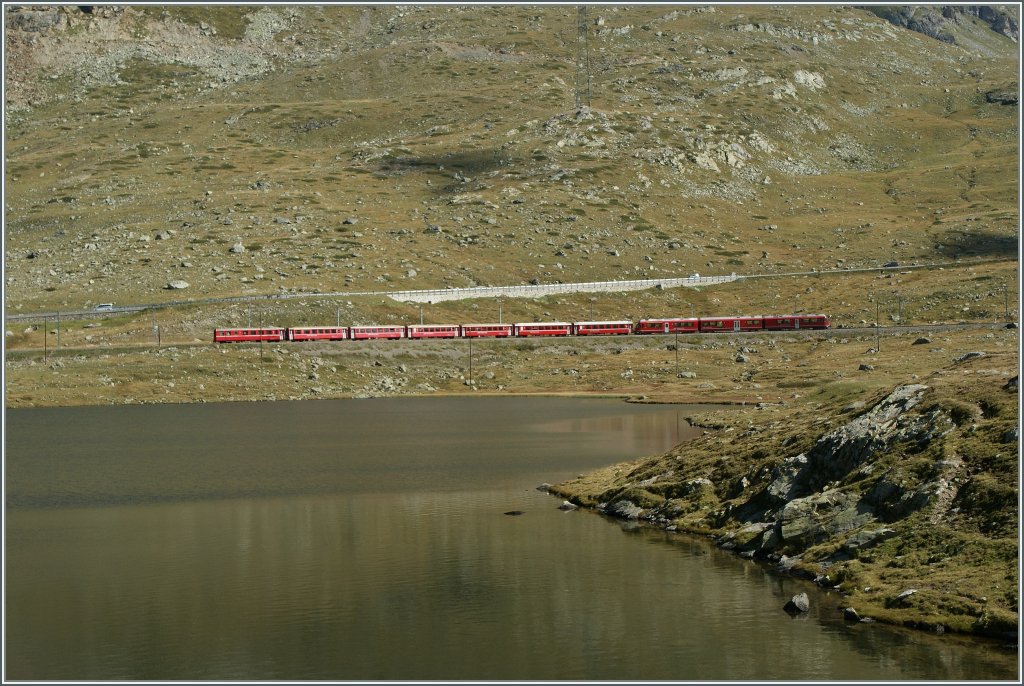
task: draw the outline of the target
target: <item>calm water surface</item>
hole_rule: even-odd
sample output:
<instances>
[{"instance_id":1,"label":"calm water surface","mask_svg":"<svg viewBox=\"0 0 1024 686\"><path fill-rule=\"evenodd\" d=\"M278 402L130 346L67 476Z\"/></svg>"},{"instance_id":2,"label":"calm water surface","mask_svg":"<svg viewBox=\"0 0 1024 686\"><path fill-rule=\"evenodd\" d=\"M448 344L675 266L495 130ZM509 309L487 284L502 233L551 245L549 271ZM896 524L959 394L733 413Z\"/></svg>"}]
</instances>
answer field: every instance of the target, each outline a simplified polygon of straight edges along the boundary
<instances>
[{"instance_id":1,"label":"calm water surface","mask_svg":"<svg viewBox=\"0 0 1024 686\"><path fill-rule=\"evenodd\" d=\"M841 599L777 577L702 542L612 522L590 512L559 512L557 500L534 489L613 462L662 451L693 434L683 419L693 408L630 405L606 400L451 398L19 410L6 412L6 679L283 679L872 680L1016 678L1016 654L982 643L843 622L835 608ZM812 593L812 613L794 621L780 607L800 589Z\"/></svg>"}]
</instances>

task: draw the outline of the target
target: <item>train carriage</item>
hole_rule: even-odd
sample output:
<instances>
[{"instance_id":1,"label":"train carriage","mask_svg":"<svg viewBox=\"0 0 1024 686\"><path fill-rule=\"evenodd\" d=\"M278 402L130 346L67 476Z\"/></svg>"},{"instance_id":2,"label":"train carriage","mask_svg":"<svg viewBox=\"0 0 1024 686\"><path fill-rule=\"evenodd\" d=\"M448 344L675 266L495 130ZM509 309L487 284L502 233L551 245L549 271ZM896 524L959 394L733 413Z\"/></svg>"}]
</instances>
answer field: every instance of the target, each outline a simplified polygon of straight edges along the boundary
<instances>
[{"instance_id":1,"label":"train carriage","mask_svg":"<svg viewBox=\"0 0 1024 686\"><path fill-rule=\"evenodd\" d=\"M214 342L222 343L225 342L248 342L271 341L281 341L285 340L285 329L280 327L262 327L258 328L214 329Z\"/></svg>"},{"instance_id":2,"label":"train carriage","mask_svg":"<svg viewBox=\"0 0 1024 686\"><path fill-rule=\"evenodd\" d=\"M572 332L572 324L561 322L532 322L528 323L516 323L514 326L514 334L519 337L556 336L569 336Z\"/></svg>"},{"instance_id":3,"label":"train carriage","mask_svg":"<svg viewBox=\"0 0 1024 686\"><path fill-rule=\"evenodd\" d=\"M411 339L416 339L437 338L448 339L461 337L461 327L458 325L410 325L406 327L406 336Z\"/></svg>"},{"instance_id":4,"label":"train carriage","mask_svg":"<svg viewBox=\"0 0 1024 686\"><path fill-rule=\"evenodd\" d=\"M628 335L632 329L632 321L599 321L597 322L577 322L573 324L572 330L574 334L578 336L595 335Z\"/></svg>"},{"instance_id":5,"label":"train carriage","mask_svg":"<svg viewBox=\"0 0 1024 686\"><path fill-rule=\"evenodd\" d=\"M699 332L704 333L727 332L741 332L758 331L763 330L763 317L754 317L732 316L730 317L723 317L699 318Z\"/></svg>"},{"instance_id":6,"label":"train carriage","mask_svg":"<svg viewBox=\"0 0 1024 686\"><path fill-rule=\"evenodd\" d=\"M318 327L291 327L287 329L287 334L286 339L290 341L325 340L346 340L349 336L349 331L348 327L334 326L322 326Z\"/></svg>"},{"instance_id":7,"label":"train carriage","mask_svg":"<svg viewBox=\"0 0 1024 686\"><path fill-rule=\"evenodd\" d=\"M378 339L400 339L405 337L405 326L397 325L384 326L378 325L370 325L368 326L355 326L349 327L350 331L350 338L355 340Z\"/></svg>"},{"instance_id":8,"label":"train carriage","mask_svg":"<svg viewBox=\"0 0 1024 686\"><path fill-rule=\"evenodd\" d=\"M687 318L645 319L638 321L633 332L638 335L653 334L686 333L697 333L699 330L699 319L695 317Z\"/></svg>"},{"instance_id":9,"label":"train carriage","mask_svg":"<svg viewBox=\"0 0 1024 686\"><path fill-rule=\"evenodd\" d=\"M814 315L803 315L799 316L799 324L801 329L816 329L821 330L830 328L831 323L828 317L823 314L816 314Z\"/></svg>"},{"instance_id":10,"label":"train carriage","mask_svg":"<svg viewBox=\"0 0 1024 686\"><path fill-rule=\"evenodd\" d=\"M467 324L462 326L462 338L477 338L488 337L501 338L513 336L513 324Z\"/></svg>"},{"instance_id":11,"label":"train carriage","mask_svg":"<svg viewBox=\"0 0 1024 686\"><path fill-rule=\"evenodd\" d=\"M830 327L830 322L827 316L819 314L815 315L773 315L764 317L764 329L774 331L781 331L807 329L826 329Z\"/></svg>"}]
</instances>

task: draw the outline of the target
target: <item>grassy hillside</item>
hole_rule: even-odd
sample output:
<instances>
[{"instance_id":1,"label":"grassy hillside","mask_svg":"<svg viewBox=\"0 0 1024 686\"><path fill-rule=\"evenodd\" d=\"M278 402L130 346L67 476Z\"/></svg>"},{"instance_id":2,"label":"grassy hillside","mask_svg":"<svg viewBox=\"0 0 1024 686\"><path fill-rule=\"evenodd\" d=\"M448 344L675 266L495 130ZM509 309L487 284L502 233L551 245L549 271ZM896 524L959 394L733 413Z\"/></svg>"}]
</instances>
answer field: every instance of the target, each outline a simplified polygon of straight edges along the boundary
<instances>
[{"instance_id":1,"label":"grassy hillside","mask_svg":"<svg viewBox=\"0 0 1024 686\"><path fill-rule=\"evenodd\" d=\"M888 24L868 12L838 7L602 7L590 9L591 110L575 112L576 16L575 7L385 7L109 9L89 15L64 6L46 31L8 31L6 303L9 310L74 309L100 302L152 302L198 296L506 284L712 273L765 273L966 257L1012 257L1017 241L1017 107L987 101L985 92L1016 85L1017 47L1004 36L1001 57L982 56ZM175 278L189 282L184 292L166 289Z\"/></svg>"}]
</instances>

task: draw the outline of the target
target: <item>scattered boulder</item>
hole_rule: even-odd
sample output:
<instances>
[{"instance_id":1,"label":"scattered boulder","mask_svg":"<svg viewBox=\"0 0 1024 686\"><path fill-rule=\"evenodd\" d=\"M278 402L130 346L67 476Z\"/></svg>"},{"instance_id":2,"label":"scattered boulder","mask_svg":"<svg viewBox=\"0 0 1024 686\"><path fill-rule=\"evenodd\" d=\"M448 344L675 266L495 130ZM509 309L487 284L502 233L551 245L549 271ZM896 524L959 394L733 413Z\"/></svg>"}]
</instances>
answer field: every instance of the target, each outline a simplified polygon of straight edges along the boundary
<instances>
[{"instance_id":1,"label":"scattered boulder","mask_svg":"<svg viewBox=\"0 0 1024 686\"><path fill-rule=\"evenodd\" d=\"M858 370L861 371L874 371L875 367L874 366L870 364L862 363L861 365L860 363Z\"/></svg>"},{"instance_id":2,"label":"scattered boulder","mask_svg":"<svg viewBox=\"0 0 1024 686\"><path fill-rule=\"evenodd\" d=\"M990 103L1006 105L1018 105L1018 95L1017 90L1009 89L986 91L986 101Z\"/></svg>"},{"instance_id":3,"label":"scattered boulder","mask_svg":"<svg viewBox=\"0 0 1024 686\"><path fill-rule=\"evenodd\" d=\"M187 282L182 280L173 280L168 283L166 288L171 290L175 290L186 289L191 285Z\"/></svg>"},{"instance_id":4,"label":"scattered boulder","mask_svg":"<svg viewBox=\"0 0 1024 686\"><path fill-rule=\"evenodd\" d=\"M971 351L959 356L953 360L955 361L953 362L960 363L973 359L978 359L982 358L986 356L986 352L976 351Z\"/></svg>"},{"instance_id":5,"label":"scattered boulder","mask_svg":"<svg viewBox=\"0 0 1024 686\"><path fill-rule=\"evenodd\" d=\"M795 595L784 605L783 609L789 614L794 615L805 613L809 611L810 605L809 598L806 593L801 593L796 595Z\"/></svg>"},{"instance_id":6,"label":"scattered boulder","mask_svg":"<svg viewBox=\"0 0 1024 686\"><path fill-rule=\"evenodd\" d=\"M568 501L563 501L561 505L557 506L559 510L570 511L578 509L578 506Z\"/></svg>"},{"instance_id":7,"label":"scattered boulder","mask_svg":"<svg viewBox=\"0 0 1024 686\"><path fill-rule=\"evenodd\" d=\"M232 245L228 252L236 254L245 253L246 249L243 244L239 241Z\"/></svg>"},{"instance_id":8,"label":"scattered boulder","mask_svg":"<svg viewBox=\"0 0 1024 686\"><path fill-rule=\"evenodd\" d=\"M550 492L551 486L551 484L545 482L541 484L535 489L542 492Z\"/></svg>"},{"instance_id":9,"label":"scattered boulder","mask_svg":"<svg viewBox=\"0 0 1024 686\"><path fill-rule=\"evenodd\" d=\"M843 549L848 553L873 547L890 538L896 535L896 531L890 528L876 529L878 530L864 531L860 532L849 538L843 543Z\"/></svg>"},{"instance_id":10,"label":"scattered boulder","mask_svg":"<svg viewBox=\"0 0 1024 686\"><path fill-rule=\"evenodd\" d=\"M620 500L612 503L605 508L605 512L610 515L625 519L637 520L644 511L638 506L631 501L627 500Z\"/></svg>"},{"instance_id":11,"label":"scattered boulder","mask_svg":"<svg viewBox=\"0 0 1024 686\"><path fill-rule=\"evenodd\" d=\"M815 90L821 89L825 87L825 81L821 74L814 72L809 72L802 70L797 70L794 74L794 81L799 85Z\"/></svg>"},{"instance_id":12,"label":"scattered boulder","mask_svg":"<svg viewBox=\"0 0 1024 686\"><path fill-rule=\"evenodd\" d=\"M845 620L855 622L860 622L861 618L859 614L855 609L851 607L843 608L843 615Z\"/></svg>"},{"instance_id":13,"label":"scattered boulder","mask_svg":"<svg viewBox=\"0 0 1024 686\"><path fill-rule=\"evenodd\" d=\"M932 340L926 337L918 337L913 343L913 345L931 344Z\"/></svg>"}]
</instances>

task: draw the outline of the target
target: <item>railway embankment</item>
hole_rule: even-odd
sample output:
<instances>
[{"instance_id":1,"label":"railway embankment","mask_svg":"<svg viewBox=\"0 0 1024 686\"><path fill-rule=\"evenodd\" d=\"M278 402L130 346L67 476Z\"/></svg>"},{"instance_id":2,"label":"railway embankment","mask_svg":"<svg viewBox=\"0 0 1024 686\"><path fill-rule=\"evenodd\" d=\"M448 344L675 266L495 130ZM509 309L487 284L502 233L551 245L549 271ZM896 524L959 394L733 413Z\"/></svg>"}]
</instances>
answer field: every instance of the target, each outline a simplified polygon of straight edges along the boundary
<instances>
[{"instance_id":1,"label":"railway embankment","mask_svg":"<svg viewBox=\"0 0 1024 686\"><path fill-rule=\"evenodd\" d=\"M718 545L782 573L802 577L834 592L836 610L852 621L878 621L938 632L962 632L1016 643L1018 626L1017 529L1018 380L1013 368L995 369L989 356L965 354L927 376L876 388L870 394L837 392L826 401L736 408L698 421L718 428L665 454L615 466L551 487L554 494L612 517L635 519L669 531L710 536Z\"/></svg>"}]
</instances>

